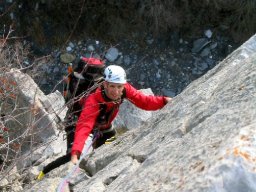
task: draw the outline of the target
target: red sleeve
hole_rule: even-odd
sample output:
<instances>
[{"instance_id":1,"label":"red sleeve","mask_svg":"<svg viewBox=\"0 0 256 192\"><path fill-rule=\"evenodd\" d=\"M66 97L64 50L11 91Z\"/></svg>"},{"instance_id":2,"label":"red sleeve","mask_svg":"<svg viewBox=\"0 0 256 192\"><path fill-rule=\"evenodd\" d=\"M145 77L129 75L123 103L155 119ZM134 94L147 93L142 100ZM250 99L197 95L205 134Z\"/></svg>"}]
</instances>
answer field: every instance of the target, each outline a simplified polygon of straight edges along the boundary
<instances>
[{"instance_id":1,"label":"red sleeve","mask_svg":"<svg viewBox=\"0 0 256 192\"><path fill-rule=\"evenodd\" d=\"M126 99L127 99L138 107L144 110L156 110L160 109L165 106L166 102L165 97L161 96L147 95L136 89L128 83L125 85L126 93Z\"/></svg>"},{"instance_id":2,"label":"red sleeve","mask_svg":"<svg viewBox=\"0 0 256 192\"><path fill-rule=\"evenodd\" d=\"M97 116L98 116L99 112L99 107L98 103L93 96L89 96L86 100L85 102L83 111L82 111L80 116L76 125L74 141L72 148L71 154L81 154L82 150L83 150L84 144L86 140L91 132L95 124Z\"/></svg>"}]
</instances>

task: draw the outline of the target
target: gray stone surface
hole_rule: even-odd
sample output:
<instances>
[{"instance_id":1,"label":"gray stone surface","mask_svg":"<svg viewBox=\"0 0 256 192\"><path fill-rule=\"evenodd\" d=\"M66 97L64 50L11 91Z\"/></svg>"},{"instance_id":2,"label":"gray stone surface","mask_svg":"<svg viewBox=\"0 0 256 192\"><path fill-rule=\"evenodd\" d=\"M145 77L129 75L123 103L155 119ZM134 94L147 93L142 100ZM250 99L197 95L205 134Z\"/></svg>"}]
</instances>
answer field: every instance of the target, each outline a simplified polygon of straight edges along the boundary
<instances>
[{"instance_id":1,"label":"gray stone surface","mask_svg":"<svg viewBox=\"0 0 256 192\"><path fill-rule=\"evenodd\" d=\"M125 130L134 129L139 127L143 125L145 123L152 117L152 113L154 113L155 112L142 110L138 108L125 99L123 103L120 107L120 111L117 117L113 123L113 125L117 130L118 131L120 130L122 133L123 129ZM148 89L144 89L140 90L142 92L149 95L153 95L153 93L151 89L149 87Z\"/></svg>"},{"instance_id":2,"label":"gray stone surface","mask_svg":"<svg viewBox=\"0 0 256 192\"><path fill-rule=\"evenodd\" d=\"M113 62L117 59L119 52L117 48L113 47L112 47L109 49L108 50L105 56L105 57L108 61Z\"/></svg>"},{"instance_id":3,"label":"gray stone surface","mask_svg":"<svg viewBox=\"0 0 256 192\"><path fill-rule=\"evenodd\" d=\"M60 57L61 62L66 63L66 64L69 63L73 62L75 60L75 56L69 53L64 53L66 54L61 54ZM72 50L72 48L69 49Z\"/></svg>"},{"instance_id":4,"label":"gray stone surface","mask_svg":"<svg viewBox=\"0 0 256 192\"><path fill-rule=\"evenodd\" d=\"M22 170L30 168L32 164L37 165L52 156L55 156L66 151L66 145L63 139L63 134L59 132L67 109L64 100L59 91L46 95L42 92L30 76L16 69L12 69L6 76L9 82L16 82L14 92L15 98L9 101L7 105L1 105L1 112L4 112L6 116L5 121L5 126L9 127L8 143L1 144L0 148L2 156L10 158L16 155L14 163L16 170L16 174L24 174L14 179L9 178L14 174L7 170L6 174L0 176L0 183L6 180L9 182L6 186L14 183L18 184L16 188L12 187L12 191L23 191L21 181L25 174ZM4 149L16 143L20 145L19 151L7 151ZM30 178L38 174L39 170L37 168L37 173L34 168L32 171L28 170ZM6 188L3 185L1 189ZM3 170L2 173L6 173Z\"/></svg>"},{"instance_id":5,"label":"gray stone surface","mask_svg":"<svg viewBox=\"0 0 256 192\"><path fill-rule=\"evenodd\" d=\"M255 177L256 145L256 133L255 129L256 123L256 36L254 36L214 68L202 77L193 82L170 103L158 112L154 112L154 116L143 126L128 131L110 144L101 147L85 157L80 166L92 178L86 178L74 186L74 191L79 192L108 192L132 192L136 191L185 192L195 191L202 192L231 192L256 191ZM70 169L65 165L48 175L47 179L24 191L36 191L44 187L57 186L58 178L67 175Z\"/></svg>"},{"instance_id":6,"label":"gray stone surface","mask_svg":"<svg viewBox=\"0 0 256 192\"><path fill-rule=\"evenodd\" d=\"M34 132L38 131L35 136L38 136L38 142L42 141L46 141L49 137L53 135L57 135L58 131L58 127L61 125L61 121L64 117L67 110L64 99L58 91L49 95L49 97L42 92L37 85L30 76L19 71L20 70L13 69L8 75L9 78L17 83L16 88L16 96L17 100L12 102L8 109L6 109L7 114L13 115L17 115L16 121L10 119L8 123L12 129L20 130L21 133L27 129L33 127ZM18 134L18 132L15 133Z\"/></svg>"},{"instance_id":7,"label":"gray stone surface","mask_svg":"<svg viewBox=\"0 0 256 192\"><path fill-rule=\"evenodd\" d=\"M256 35L252 38L205 75L192 83L180 94L151 120L149 126L145 126L138 129L129 131L112 144L98 149L85 163L84 168L93 175L93 177L75 186L75 191L116 191L132 192L137 191L194 191L227 192L256 191L255 175L256 145L255 139L256 113Z\"/></svg>"}]
</instances>

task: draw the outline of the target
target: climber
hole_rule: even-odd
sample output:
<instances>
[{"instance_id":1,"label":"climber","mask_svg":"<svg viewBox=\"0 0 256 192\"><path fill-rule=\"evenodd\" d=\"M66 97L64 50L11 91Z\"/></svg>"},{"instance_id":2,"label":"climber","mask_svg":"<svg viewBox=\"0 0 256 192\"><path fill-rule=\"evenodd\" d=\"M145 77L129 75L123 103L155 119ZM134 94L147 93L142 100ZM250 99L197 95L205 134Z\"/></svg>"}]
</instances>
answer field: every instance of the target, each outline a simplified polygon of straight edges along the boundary
<instances>
[{"instance_id":1,"label":"climber","mask_svg":"<svg viewBox=\"0 0 256 192\"><path fill-rule=\"evenodd\" d=\"M97 137L93 144L93 148L96 148L104 144L106 140L114 136L115 136L116 132L111 123L114 119L118 113L120 104L126 99L140 108L146 110L156 110L160 109L165 106L168 102L172 100L170 97L158 96L146 95L141 92L137 90L131 85L127 82L126 78L126 74L123 68L119 66L115 65L109 65L104 71L104 76L105 80L101 87L97 88L95 92L84 99L83 109L80 115L76 125L74 142L72 147L71 154L71 159L72 163L77 164L85 143L90 133L94 133L94 136Z\"/></svg>"},{"instance_id":2,"label":"climber","mask_svg":"<svg viewBox=\"0 0 256 192\"><path fill-rule=\"evenodd\" d=\"M75 125L78 118L81 112L82 108L80 104L81 98L86 96L88 94L94 92L96 88L100 85L103 80L103 73L105 66L104 61L96 58L89 58L81 57L74 70L69 66L68 71L68 76L69 77L65 78L66 82L63 95L64 95L65 100L68 107L68 111L65 120L65 126L67 145L67 151L66 155L60 157L43 168L40 172L36 179L41 180L45 174L58 167L70 161L71 157L71 152L70 154L71 149L74 139L74 135Z\"/></svg>"}]
</instances>

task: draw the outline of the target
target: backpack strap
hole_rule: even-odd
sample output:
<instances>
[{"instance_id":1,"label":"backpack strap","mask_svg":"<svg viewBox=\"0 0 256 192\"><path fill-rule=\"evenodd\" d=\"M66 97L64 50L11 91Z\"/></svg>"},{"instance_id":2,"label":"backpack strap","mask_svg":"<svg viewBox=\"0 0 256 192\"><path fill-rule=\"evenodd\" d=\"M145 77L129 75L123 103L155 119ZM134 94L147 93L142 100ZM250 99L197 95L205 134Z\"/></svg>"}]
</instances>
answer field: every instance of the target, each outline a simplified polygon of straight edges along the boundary
<instances>
[{"instance_id":1,"label":"backpack strap","mask_svg":"<svg viewBox=\"0 0 256 192\"><path fill-rule=\"evenodd\" d=\"M121 97L122 103L123 101L126 97L127 96L126 93L126 89L124 87L123 93Z\"/></svg>"},{"instance_id":2,"label":"backpack strap","mask_svg":"<svg viewBox=\"0 0 256 192\"><path fill-rule=\"evenodd\" d=\"M118 103L117 105L116 105L107 112L107 104L103 103L99 103L100 107L100 112L98 116L96 121L99 126L102 125L107 124L110 120L111 117L116 109L120 106L124 99L125 97L126 99L126 89L124 89L123 92L121 99ZM110 102L112 101L111 99L107 97L106 93L105 93L103 85L101 87L102 92L101 90L101 92L103 97L106 102Z\"/></svg>"}]
</instances>

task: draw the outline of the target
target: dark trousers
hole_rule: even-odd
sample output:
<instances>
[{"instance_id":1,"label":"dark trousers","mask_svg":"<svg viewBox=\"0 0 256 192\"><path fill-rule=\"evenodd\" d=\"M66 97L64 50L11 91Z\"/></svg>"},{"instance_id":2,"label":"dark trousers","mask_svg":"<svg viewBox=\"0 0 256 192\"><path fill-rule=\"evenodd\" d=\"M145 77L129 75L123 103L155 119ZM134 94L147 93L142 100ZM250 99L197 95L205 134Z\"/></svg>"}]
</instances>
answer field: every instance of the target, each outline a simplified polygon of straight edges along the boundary
<instances>
[{"instance_id":1,"label":"dark trousers","mask_svg":"<svg viewBox=\"0 0 256 192\"><path fill-rule=\"evenodd\" d=\"M70 161L71 159L71 152L72 145L74 141L74 132L75 128L73 127L69 127L71 128L66 129L67 133L67 154L58 158L44 167L43 172L45 174L58 167ZM112 138L110 137L115 136L116 132L113 128L112 130L105 132L101 132L99 137L95 140L93 137L94 143L92 144L93 148L94 149L95 149L99 147L105 143L107 139Z\"/></svg>"},{"instance_id":2,"label":"dark trousers","mask_svg":"<svg viewBox=\"0 0 256 192\"><path fill-rule=\"evenodd\" d=\"M95 149L99 147L105 143L107 139L111 138L111 137L115 136L116 132L115 129L112 129L106 132L102 132L98 135L101 135L95 140L93 144L93 148ZM95 138L95 133L94 136Z\"/></svg>"},{"instance_id":3,"label":"dark trousers","mask_svg":"<svg viewBox=\"0 0 256 192\"><path fill-rule=\"evenodd\" d=\"M67 153L67 154L58 158L52 162L48 164L48 165L44 167L43 172L45 174L58 167L70 161L71 159L71 153Z\"/></svg>"},{"instance_id":4,"label":"dark trousers","mask_svg":"<svg viewBox=\"0 0 256 192\"><path fill-rule=\"evenodd\" d=\"M64 155L58 158L50 163L44 167L43 172L45 174L58 167L64 164L65 164L71 160L71 151L72 145L74 141L74 132L75 128L74 126L70 126L65 129L66 131L67 148L67 150L66 155Z\"/></svg>"}]
</instances>

